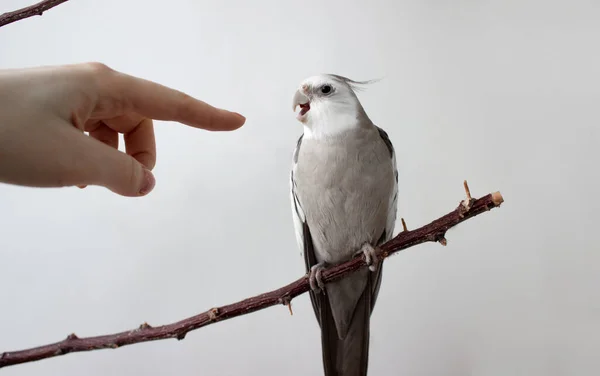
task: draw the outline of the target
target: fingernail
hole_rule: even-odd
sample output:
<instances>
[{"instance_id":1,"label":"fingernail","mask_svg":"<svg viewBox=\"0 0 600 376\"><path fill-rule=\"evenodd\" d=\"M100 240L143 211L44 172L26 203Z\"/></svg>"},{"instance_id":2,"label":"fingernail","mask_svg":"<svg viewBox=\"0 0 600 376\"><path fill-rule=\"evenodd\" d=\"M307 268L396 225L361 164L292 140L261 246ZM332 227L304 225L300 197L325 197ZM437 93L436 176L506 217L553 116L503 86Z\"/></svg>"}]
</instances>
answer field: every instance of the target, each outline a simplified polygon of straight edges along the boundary
<instances>
[{"instance_id":1,"label":"fingernail","mask_svg":"<svg viewBox=\"0 0 600 376\"><path fill-rule=\"evenodd\" d=\"M246 119L244 116L236 112L232 112L243 120L245 121Z\"/></svg>"},{"instance_id":2,"label":"fingernail","mask_svg":"<svg viewBox=\"0 0 600 376\"><path fill-rule=\"evenodd\" d=\"M155 184L155 179L153 175L149 170L145 169L144 170L144 182L142 187L139 192L140 195L145 195L151 191L154 188Z\"/></svg>"},{"instance_id":3,"label":"fingernail","mask_svg":"<svg viewBox=\"0 0 600 376\"><path fill-rule=\"evenodd\" d=\"M77 185L78 188L83 189L87 187L87 185Z\"/></svg>"}]
</instances>

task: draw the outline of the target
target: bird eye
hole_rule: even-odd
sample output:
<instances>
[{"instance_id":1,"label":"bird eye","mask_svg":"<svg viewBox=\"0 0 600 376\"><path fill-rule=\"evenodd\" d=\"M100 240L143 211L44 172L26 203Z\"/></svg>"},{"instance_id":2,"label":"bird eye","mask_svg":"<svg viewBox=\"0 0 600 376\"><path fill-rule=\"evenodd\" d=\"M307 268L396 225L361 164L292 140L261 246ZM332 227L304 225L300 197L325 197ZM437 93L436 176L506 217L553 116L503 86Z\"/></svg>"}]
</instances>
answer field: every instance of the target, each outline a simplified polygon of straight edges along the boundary
<instances>
[{"instance_id":1,"label":"bird eye","mask_svg":"<svg viewBox=\"0 0 600 376\"><path fill-rule=\"evenodd\" d=\"M323 94L327 94L331 92L332 91L332 87L329 85L323 85L320 89L320 90Z\"/></svg>"}]
</instances>

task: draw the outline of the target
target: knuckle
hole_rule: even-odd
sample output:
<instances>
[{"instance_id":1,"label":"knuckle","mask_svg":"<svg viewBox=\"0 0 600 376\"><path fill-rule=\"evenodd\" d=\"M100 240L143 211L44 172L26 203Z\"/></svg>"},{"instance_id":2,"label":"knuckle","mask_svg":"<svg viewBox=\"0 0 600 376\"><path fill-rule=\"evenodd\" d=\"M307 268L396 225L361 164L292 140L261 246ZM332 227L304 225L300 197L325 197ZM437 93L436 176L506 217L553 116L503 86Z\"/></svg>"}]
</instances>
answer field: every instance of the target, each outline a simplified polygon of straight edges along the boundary
<instances>
[{"instance_id":1,"label":"knuckle","mask_svg":"<svg viewBox=\"0 0 600 376\"><path fill-rule=\"evenodd\" d=\"M182 92L178 92L177 104L178 102L180 106L177 106L177 117L182 118L184 118L189 110L190 107L193 103L193 98L187 94L186 94Z\"/></svg>"},{"instance_id":2,"label":"knuckle","mask_svg":"<svg viewBox=\"0 0 600 376\"><path fill-rule=\"evenodd\" d=\"M89 81L95 89L99 88L102 83L106 82L107 78L116 72L105 64L98 62L88 62L80 65L81 69L82 67L83 74Z\"/></svg>"},{"instance_id":3,"label":"knuckle","mask_svg":"<svg viewBox=\"0 0 600 376\"><path fill-rule=\"evenodd\" d=\"M86 62L88 63L83 63L82 66L90 73L94 75L105 75L114 72L112 69L105 64L100 62Z\"/></svg>"},{"instance_id":4,"label":"knuckle","mask_svg":"<svg viewBox=\"0 0 600 376\"><path fill-rule=\"evenodd\" d=\"M194 108L195 99L186 93L178 92L176 100L179 105L176 108L175 118L179 119L188 119L191 115L191 109Z\"/></svg>"},{"instance_id":5,"label":"knuckle","mask_svg":"<svg viewBox=\"0 0 600 376\"><path fill-rule=\"evenodd\" d=\"M208 111L206 115L206 119L205 128L208 130L212 130L217 127L216 126L217 121L215 112L213 111Z\"/></svg>"},{"instance_id":6,"label":"knuckle","mask_svg":"<svg viewBox=\"0 0 600 376\"><path fill-rule=\"evenodd\" d=\"M95 114L101 116L118 116L123 114L130 108L130 104L123 96L122 90L119 90L118 83L118 77L119 73L103 63L97 62L89 62L80 64L83 78L88 84L87 86L91 96L97 98Z\"/></svg>"}]
</instances>

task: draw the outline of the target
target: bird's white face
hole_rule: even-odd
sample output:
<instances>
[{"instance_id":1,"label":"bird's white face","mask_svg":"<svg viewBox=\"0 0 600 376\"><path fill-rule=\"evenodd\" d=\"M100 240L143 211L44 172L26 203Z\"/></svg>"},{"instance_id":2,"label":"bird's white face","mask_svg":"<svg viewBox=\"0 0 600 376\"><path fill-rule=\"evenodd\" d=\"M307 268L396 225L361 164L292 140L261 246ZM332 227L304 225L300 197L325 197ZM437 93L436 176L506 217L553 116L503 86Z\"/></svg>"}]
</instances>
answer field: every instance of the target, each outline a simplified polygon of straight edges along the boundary
<instances>
[{"instance_id":1,"label":"bird's white face","mask_svg":"<svg viewBox=\"0 0 600 376\"><path fill-rule=\"evenodd\" d=\"M295 112L299 106L300 110L297 114L297 119L305 126L305 137L321 137L338 133L353 127L357 126L360 114L364 112L357 97L349 84L341 76L329 75L319 75L305 79L295 93L293 100L293 108Z\"/></svg>"}]
</instances>

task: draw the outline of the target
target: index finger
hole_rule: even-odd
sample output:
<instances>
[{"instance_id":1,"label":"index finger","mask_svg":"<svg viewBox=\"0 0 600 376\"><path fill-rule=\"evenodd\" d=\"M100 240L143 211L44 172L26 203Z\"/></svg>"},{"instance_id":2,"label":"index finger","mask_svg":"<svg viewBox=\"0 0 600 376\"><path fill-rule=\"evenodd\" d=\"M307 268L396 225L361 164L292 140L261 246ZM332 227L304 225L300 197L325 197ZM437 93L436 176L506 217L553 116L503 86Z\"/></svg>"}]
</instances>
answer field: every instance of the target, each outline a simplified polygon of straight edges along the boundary
<instances>
[{"instance_id":1,"label":"index finger","mask_svg":"<svg viewBox=\"0 0 600 376\"><path fill-rule=\"evenodd\" d=\"M131 111L152 119L171 121L176 121L194 127L214 131L228 131L240 128L245 122L245 117L237 113L217 108L177 90L169 88L160 84L112 70L106 67L109 72L101 72L98 82L100 93L100 100L113 101L114 108L121 109L122 114Z\"/></svg>"}]
</instances>

